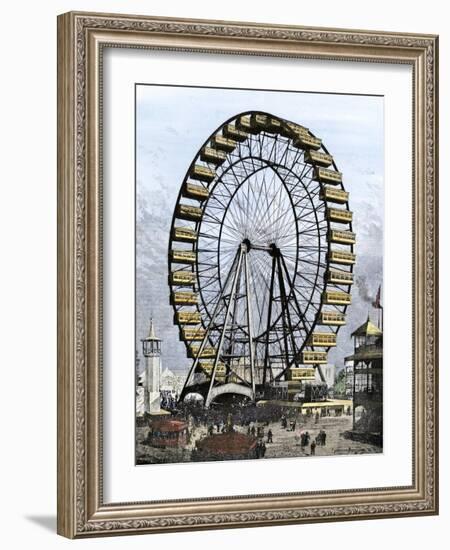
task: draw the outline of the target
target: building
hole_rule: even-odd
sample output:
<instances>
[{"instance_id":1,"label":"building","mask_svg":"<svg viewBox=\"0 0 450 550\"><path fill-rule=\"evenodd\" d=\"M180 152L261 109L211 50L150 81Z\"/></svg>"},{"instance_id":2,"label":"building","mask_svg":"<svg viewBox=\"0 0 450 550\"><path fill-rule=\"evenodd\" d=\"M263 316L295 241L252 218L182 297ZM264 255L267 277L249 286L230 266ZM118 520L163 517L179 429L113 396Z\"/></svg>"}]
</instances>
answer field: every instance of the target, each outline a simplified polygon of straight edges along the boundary
<instances>
[{"instance_id":1,"label":"building","mask_svg":"<svg viewBox=\"0 0 450 550\"><path fill-rule=\"evenodd\" d=\"M352 334L354 341L354 354L344 359L349 366L353 362L353 372L351 377L353 384L353 431L365 435L367 439L375 443L382 444L383 422L383 335L381 330L370 321L369 316L366 322L355 330Z\"/></svg>"},{"instance_id":2,"label":"building","mask_svg":"<svg viewBox=\"0 0 450 550\"><path fill-rule=\"evenodd\" d=\"M346 358L344 366L345 370L345 394L348 398L353 396L353 379L354 365L354 361L350 359Z\"/></svg>"},{"instance_id":3,"label":"building","mask_svg":"<svg viewBox=\"0 0 450 550\"><path fill-rule=\"evenodd\" d=\"M144 387L144 406L145 412L151 415L161 414L160 401L161 403L160 388L161 364L161 340L155 334L153 319L150 319L149 331L147 337L141 340L143 347L143 354L145 358L145 376L141 377Z\"/></svg>"},{"instance_id":4,"label":"building","mask_svg":"<svg viewBox=\"0 0 450 550\"><path fill-rule=\"evenodd\" d=\"M135 364L136 386L135 404L136 408L136 416L141 420L143 416L145 411L145 393L143 379L143 374L139 375L139 370L140 360L138 355L138 351L136 349L135 356Z\"/></svg>"},{"instance_id":5,"label":"building","mask_svg":"<svg viewBox=\"0 0 450 550\"><path fill-rule=\"evenodd\" d=\"M336 366L333 364L324 364L320 365L320 369L325 380L322 380L320 374L319 369L316 369L316 381L319 382L324 381L326 383L329 390L333 388L335 384L336 378Z\"/></svg>"},{"instance_id":6,"label":"building","mask_svg":"<svg viewBox=\"0 0 450 550\"><path fill-rule=\"evenodd\" d=\"M253 436L244 434L236 431L229 431L224 433L211 435L197 441L195 448L192 453L192 461L223 460L229 460L257 458L257 438Z\"/></svg>"},{"instance_id":7,"label":"building","mask_svg":"<svg viewBox=\"0 0 450 550\"><path fill-rule=\"evenodd\" d=\"M188 424L186 421L172 418L161 418L157 419L153 419L150 424L150 428L146 443L151 446L164 448L169 447L183 447L187 444L189 435Z\"/></svg>"},{"instance_id":8,"label":"building","mask_svg":"<svg viewBox=\"0 0 450 550\"><path fill-rule=\"evenodd\" d=\"M175 395L180 395L183 388L185 377L183 376L177 375L170 370L167 367L161 371L160 384L160 388L161 392L169 392Z\"/></svg>"}]
</instances>

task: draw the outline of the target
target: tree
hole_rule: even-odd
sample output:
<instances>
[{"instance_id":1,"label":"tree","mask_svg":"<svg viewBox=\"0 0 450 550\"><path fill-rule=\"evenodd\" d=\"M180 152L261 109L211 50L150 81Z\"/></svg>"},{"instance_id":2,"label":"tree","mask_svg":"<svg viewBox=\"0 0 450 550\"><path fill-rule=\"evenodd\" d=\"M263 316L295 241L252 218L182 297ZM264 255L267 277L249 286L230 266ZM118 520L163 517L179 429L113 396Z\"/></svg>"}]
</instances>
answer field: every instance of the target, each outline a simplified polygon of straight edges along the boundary
<instances>
[{"instance_id":1,"label":"tree","mask_svg":"<svg viewBox=\"0 0 450 550\"><path fill-rule=\"evenodd\" d=\"M345 395L346 385L345 367L338 372L334 386L334 390L335 394L340 395Z\"/></svg>"}]
</instances>

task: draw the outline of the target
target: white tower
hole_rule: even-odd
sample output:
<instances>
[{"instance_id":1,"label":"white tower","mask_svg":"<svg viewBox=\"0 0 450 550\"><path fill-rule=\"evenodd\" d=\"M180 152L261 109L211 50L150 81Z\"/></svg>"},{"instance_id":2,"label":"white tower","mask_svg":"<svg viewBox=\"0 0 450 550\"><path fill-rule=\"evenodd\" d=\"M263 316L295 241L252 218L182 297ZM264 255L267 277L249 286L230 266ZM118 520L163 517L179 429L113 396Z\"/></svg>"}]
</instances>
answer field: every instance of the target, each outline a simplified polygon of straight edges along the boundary
<instances>
[{"instance_id":1,"label":"white tower","mask_svg":"<svg viewBox=\"0 0 450 550\"><path fill-rule=\"evenodd\" d=\"M143 345L143 354L146 359L144 393L145 411L152 415L161 413L160 404L160 391L161 351L161 340L155 336L153 319L150 319L150 323L148 336L141 340Z\"/></svg>"}]
</instances>

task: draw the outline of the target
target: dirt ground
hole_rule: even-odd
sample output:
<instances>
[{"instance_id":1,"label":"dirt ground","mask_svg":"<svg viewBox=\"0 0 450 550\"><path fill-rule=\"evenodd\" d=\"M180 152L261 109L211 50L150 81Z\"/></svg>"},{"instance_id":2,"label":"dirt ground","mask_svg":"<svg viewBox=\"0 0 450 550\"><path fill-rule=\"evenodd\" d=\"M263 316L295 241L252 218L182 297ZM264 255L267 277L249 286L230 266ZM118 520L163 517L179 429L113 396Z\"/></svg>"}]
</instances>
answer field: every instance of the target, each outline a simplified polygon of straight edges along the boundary
<instances>
[{"instance_id":1,"label":"dirt ground","mask_svg":"<svg viewBox=\"0 0 450 550\"><path fill-rule=\"evenodd\" d=\"M320 430L324 430L326 434L326 446L316 445L315 456L323 456L353 454L372 454L382 452L382 448L372 445L345 438L342 434L352 428L352 419L349 415L339 417L323 417L316 422L314 417L299 421L298 420L294 431L282 428L279 421L270 423L264 427L264 435L263 439L266 444L266 451L264 459L292 457L311 457L311 445L301 447L301 433L307 431L310 435L310 442L314 440ZM136 432L137 445L136 450L136 464L187 462L191 461L191 452L195 447L195 442L207 435L207 426L202 424L197 426L190 426L190 441L186 447L177 449L161 449L147 445L145 441L148 433L148 427L137 427ZM267 443L267 433L270 428L273 434L273 443ZM247 434L248 427L235 426L234 429ZM216 426L213 433L217 433Z\"/></svg>"}]
</instances>

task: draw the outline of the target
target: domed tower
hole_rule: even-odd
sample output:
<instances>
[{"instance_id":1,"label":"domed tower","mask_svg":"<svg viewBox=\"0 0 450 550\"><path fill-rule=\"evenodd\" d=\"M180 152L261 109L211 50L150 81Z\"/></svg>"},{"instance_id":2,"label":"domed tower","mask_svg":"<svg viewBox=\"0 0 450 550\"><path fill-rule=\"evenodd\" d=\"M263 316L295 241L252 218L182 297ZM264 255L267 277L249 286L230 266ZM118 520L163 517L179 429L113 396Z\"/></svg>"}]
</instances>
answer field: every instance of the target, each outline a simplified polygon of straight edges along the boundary
<instances>
[{"instance_id":1,"label":"domed tower","mask_svg":"<svg viewBox=\"0 0 450 550\"><path fill-rule=\"evenodd\" d=\"M160 403L160 384L161 362L161 340L155 334L153 319L150 319L149 331L147 337L141 340L143 347L143 353L146 362L145 369L145 382L144 386L145 390L144 396L145 402L145 412L152 414L161 414Z\"/></svg>"},{"instance_id":2,"label":"domed tower","mask_svg":"<svg viewBox=\"0 0 450 550\"><path fill-rule=\"evenodd\" d=\"M357 432L365 432L377 444L382 444L383 423L383 331L370 321L369 315L367 321L355 330L351 335L354 340L354 354L346 358L346 361L353 361L353 430Z\"/></svg>"}]
</instances>

